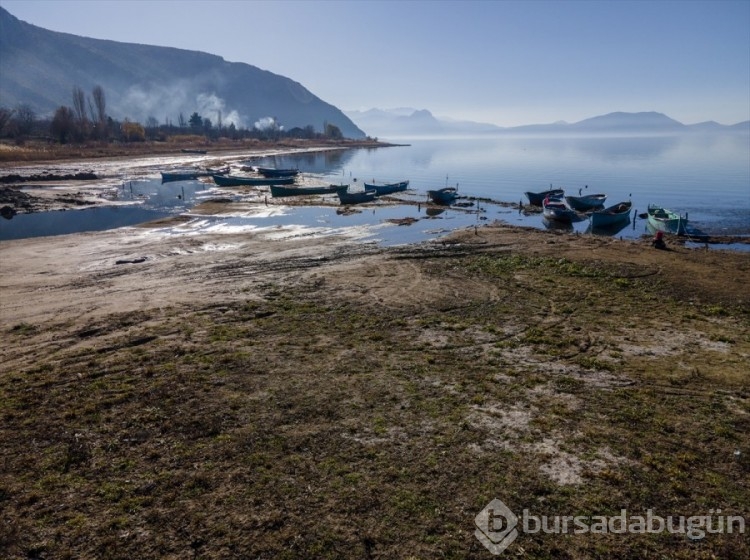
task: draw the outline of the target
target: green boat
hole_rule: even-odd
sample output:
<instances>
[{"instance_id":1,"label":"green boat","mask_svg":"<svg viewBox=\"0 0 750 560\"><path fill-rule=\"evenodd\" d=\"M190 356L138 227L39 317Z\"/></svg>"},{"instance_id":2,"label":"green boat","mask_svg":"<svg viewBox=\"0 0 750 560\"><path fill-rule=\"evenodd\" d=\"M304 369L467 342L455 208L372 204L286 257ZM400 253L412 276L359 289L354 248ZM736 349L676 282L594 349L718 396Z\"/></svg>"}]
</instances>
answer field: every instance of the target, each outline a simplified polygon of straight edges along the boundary
<instances>
[{"instance_id":1,"label":"green boat","mask_svg":"<svg viewBox=\"0 0 750 560\"><path fill-rule=\"evenodd\" d=\"M655 205L649 204L648 209L648 222L654 230L679 235L685 235L688 220L687 213L684 217L677 213L672 211Z\"/></svg>"},{"instance_id":2,"label":"green boat","mask_svg":"<svg viewBox=\"0 0 750 560\"><path fill-rule=\"evenodd\" d=\"M242 186L262 186L285 185L289 185L295 182L295 177L264 178L252 177L211 175L214 181L219 186L227 187Z\"/></svg>"}]
</instances>

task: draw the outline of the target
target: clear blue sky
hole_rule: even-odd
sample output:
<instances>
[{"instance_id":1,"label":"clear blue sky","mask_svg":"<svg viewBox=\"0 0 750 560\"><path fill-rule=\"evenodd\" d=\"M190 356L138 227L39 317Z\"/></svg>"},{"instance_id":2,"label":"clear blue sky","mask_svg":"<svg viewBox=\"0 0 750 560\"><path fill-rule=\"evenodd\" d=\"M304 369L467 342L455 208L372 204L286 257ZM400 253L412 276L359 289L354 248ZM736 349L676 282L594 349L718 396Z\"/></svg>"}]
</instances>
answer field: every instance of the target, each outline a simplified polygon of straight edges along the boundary
<instances>
[{"instance_id":1,"label":"clear blue sky","mask_svg":"<svg viewBox=\"0 0 750 560\"><path fill-rule=\"evenodd\" d=\"M244 62L296 80L320 98L344 110L407 107L430 110L437 116L494 123L503 126L578 120L614 111L658 111L687 124L710 120L731 124L750 119L750 0L699 0L477 1L289 1L108 0L98 1L48 0L0 0L0 5L21 20L51 30L104 39L209 52L232 62Z\"/></svg>"}]
</instances>

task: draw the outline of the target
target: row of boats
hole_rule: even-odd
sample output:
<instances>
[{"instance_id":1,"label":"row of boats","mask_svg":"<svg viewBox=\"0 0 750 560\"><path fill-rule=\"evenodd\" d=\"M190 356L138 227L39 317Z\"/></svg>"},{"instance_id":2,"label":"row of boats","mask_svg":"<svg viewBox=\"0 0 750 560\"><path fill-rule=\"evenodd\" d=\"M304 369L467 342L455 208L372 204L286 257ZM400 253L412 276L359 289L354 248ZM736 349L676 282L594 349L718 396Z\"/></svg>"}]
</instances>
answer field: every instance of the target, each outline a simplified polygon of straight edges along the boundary
<instances>
[{"instance_id":1,"label":"row of boats","mask_svg":"<svg viewBox=\"0 0 750 560\"><path fill-rule=\"evenodd\" d=\"M242 169L256 171L256 176L238 175L230 175L228 169L202 171L194 169L165 171L161 173L162 182L199 179L201 177L211 177L216 185L223 187L254 186L269 186L272 197L281 197L336 194L342 204L356 204L369 202L380 196L388 195L407 190L409 185L409 180L392 182L365 181L363 190L352 190L348 184L334 185L303 186L295 184L300 170L259 167ZM458 187L447 187L427 191L429 201L439 205L451 205L458 197Z\"/></svg>"},{"instance_id":2,"label":"row of boats","mask_svg":"<svg viewBox=\"0 0 750 560\"><path fill-rule=\"evenodd\" d=\"M296 185L296 179L300 172L296 169L284 169L260 167L255 167L256 176L242 175L230 175L228 169L203 171L197 170L178 170L161 173L162 182L197 179L201 177L211 177L217 186L228 187L251 186L255 187L266 186L270 188L271 196L276 197L307 196L312 195L337 195L340 200L341 204L356 204L369 202L380 196L387 195L407 190L409 185L409 179L395 182L364 182L364 190L352 190L348 184L308 185ZM248 172L251 168L242 168Z\"/></svg>"},{"instance_id":3,"label":"row of boats","mask_svg":"<svg viewBox=\"0 0 750 560\"><path fill-rule=\"evenodd\" d=\"M543 214L546 219L561 223L569 224L589 218L592 228L602 229L613 228L629 223L633 203L629 200L620 202L608 207L604 207L607 195L599 193L595 194L583 194L579 188L579 196L566 195L564 189L550 189L539 192L524 192L531 205L542 207ZM686 235L687 229L688 217L654 204L649 204L647 211L642 217L647 219L650 226L656 231L681 235Z\"/></svg>"}]
</instances>

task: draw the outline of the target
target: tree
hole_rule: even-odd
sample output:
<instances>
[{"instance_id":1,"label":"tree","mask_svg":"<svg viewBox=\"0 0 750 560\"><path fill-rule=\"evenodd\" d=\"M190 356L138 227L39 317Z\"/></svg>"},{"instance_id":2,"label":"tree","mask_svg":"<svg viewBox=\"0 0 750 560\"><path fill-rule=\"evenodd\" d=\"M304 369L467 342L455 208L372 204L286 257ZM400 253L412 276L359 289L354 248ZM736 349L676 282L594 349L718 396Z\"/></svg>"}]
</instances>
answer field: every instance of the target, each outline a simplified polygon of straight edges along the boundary
<instances>
[{"instance_id":1,"label":"tree","mask_svg":"<svg viewBox=\"0 0 750 560\"><path fill-rule=\"evenodd\" d=\"M75 118L78 120L79 124L83 124L86 120L86 110L85 95L82 89L74 85L73 92L73 109L75 113Z\"/></svg>"},{"instance_id":2,"label":"tree","mask_svg":"<svg viewBox=\"0 0 750 560\"><path fill-rule=\"evenodd\" d=\"M61 144L65 144L70 136L75 132L75 115L70 107L60 106L56 111L51 124L51 131L54 136L57 137Z\"/></svg>"},{"instance_id":3,"label":"tree","mask_svg":"<svg viewBox=\"0 0 750 560\"><path fill-rule=\"evenodd\" d=\"M14 111L5 107L0 107L0 134L4 130L6 126L10 121Z\"/></svg>"},{"instance_id":4,"label":"tree","mask_svg":"<svg viewBox=\"0 0 750 560\"><path fill-rule=\"evenodd\" d=\"M190 127L194 129L198 129L203 127L203 120L201 116L196 112L195 112L190 116L189 121Z\"/></svg>"},{"instance_id":5,"label":"tree","mask_svg":"<svg viewBox=\"0 0 750 560\"><path fill-rule=\"evenodd\" d=\"M97 122L102 123L106 122L106 103L104 91L101 86L98 85L93 88L92 93L93 98L96 111L96 118Z\"/></svg>"},{"instance_id":6,"label":"tree","mask_svg":"<svg viewBox=\"0 0 750 560\"><path fill-rule=\"evenodd\" d=\"M33 129L34 123L36 118L36 114L30 106L26 104L19 104L15 110L15 116L12 121L15 125L16 132L18 136L27 136Z\"/></svg>"},{"instance_id":7,"label":"tree","mask_svg":"<svg viewBox=\"0 0 750 560\"><path fill-rule=\"evenodd\" d=\"M125 120L122 124L121 128L123 137L126 142L130 142L145 141L145 131L142 125Z\"/></svg>"},{"instance_id":8,"label":"tree","mask_svg":"<svg viewBox=\"0 0 750 560\"><path fill-rule=\"evenodd\" d=\"M325 122L325 127L324 134L327 138L336 139L342 139L343 135L339 127L330 123Z\"/></svg>"}]
</instances>

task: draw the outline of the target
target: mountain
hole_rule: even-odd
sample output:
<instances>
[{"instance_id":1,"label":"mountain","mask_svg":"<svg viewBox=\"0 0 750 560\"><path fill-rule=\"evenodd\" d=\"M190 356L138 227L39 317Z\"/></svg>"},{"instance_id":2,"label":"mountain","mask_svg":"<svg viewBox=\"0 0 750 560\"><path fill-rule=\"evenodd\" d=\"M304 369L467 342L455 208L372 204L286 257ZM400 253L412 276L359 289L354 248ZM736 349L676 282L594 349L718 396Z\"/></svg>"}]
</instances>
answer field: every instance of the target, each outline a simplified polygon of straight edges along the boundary
<instances>
[{"instance_id":1,"label":"mountain","mask_svg":"<svg viewBox=\"0 0 750 560\"><path fill-rule=\"evenodd\" d=\"M144 124L150 116L162 123L168 120L176 125L180 114L186 119L195 112L217 124L220 116L223 126L232 123L239 127L261 126L272 118L286 129L311 125L318 132L324 131L324 123L334 124L347 138L361 138L366 135L339 109L321 100L297 82L248 64L227 62L223 58L203 52L94 39L46 30L19 20L0 6L0 104L9 108L25 103L40 116L50 116L60 105L73 106L73 88L80 88L88 97L97 85L104 89L107 115L120 120L127 118Z\"/></svg>"},{"instance_id":2,"label":"mountain","mask_svg":"<svg viewBox=\"0 0 750 560\"><path fill-rule=\"evenodd\" d=\"M407 108L387 109L389 110L373 109L365 111L344 111L359 126L367 130L371 136L408 136L513 133L543 133L547 134L562 133L616 133L620 134L637 133L715 132L728 131L750 131L750 125L748 121L729 126L710 121L687 126L659 112L615 112L590 118L574 123L560 121L548 124L535 124L512 127L500 127L492 124L467 121L460 121L435 117L427 110L419 110Z\"/></svg>"},{"instance_id":3,"label":"mountain","mask_svg":"<svg viewBox=\"0 0 750 560\"><path fill-rule=\"evenodd\" d=\"M442 135L497 132L504 130L496 125L467 121L461 121L444 118L437 118L428 110L424 109L420 110L408 108L384 109L372 109L365 111L344 111L347 116L372 136Z\"/></svg>"}]
</instances>

